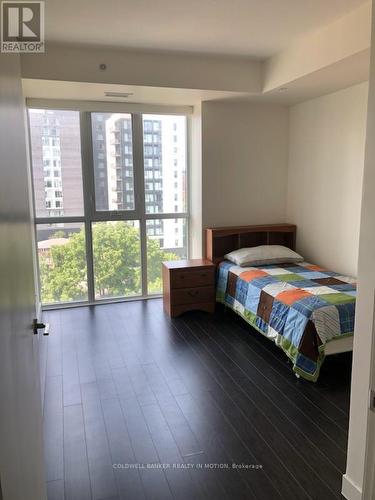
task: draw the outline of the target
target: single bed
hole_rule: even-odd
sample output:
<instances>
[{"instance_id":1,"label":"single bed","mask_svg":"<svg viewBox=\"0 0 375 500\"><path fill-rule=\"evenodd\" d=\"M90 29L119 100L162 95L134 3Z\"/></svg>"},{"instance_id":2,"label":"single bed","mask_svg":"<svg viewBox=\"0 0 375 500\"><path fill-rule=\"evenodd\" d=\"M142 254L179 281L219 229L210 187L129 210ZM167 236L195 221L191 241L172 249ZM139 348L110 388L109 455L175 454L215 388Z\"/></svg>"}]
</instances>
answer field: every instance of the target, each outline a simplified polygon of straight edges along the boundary
<instances>
[{"instance_id":1,"label":"single bed","mask_svg":"<svg viewBox=\"0 0 375 500\"><path fill-rule=\"evenodd\" d=\"M279 264L241 267L223 259L225 254L239 248L268 244L284 245L294 250L295 244L296 227L291 224L264 226L248 226L208 229L206 233L206 249L207 257L217 264L217 277L216 300L237 313L256 330L273 341L285 352L292 362L294 373L308 380L316 381L325 356L352 350L355 310L356 286L355 279L322 268L316 265L305 262L294 264Z\"/></svg>"}]
</instances>

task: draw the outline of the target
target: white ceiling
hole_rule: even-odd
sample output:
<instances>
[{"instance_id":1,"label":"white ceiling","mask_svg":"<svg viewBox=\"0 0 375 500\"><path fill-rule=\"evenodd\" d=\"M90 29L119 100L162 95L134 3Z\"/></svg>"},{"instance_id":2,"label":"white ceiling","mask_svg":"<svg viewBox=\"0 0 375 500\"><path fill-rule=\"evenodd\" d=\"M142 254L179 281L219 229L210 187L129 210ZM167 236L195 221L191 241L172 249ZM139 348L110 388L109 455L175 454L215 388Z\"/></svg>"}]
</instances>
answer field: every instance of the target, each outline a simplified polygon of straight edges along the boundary
<instances>
[{"instance_id":1,"label":"white ceiling","mask_svg":"<svg viewBox=\"0 0 375 500\"><path fill-rule=\"evenodd\" d=\"M95 83L60 81L28 79L24 78L22 82L24 96L27 98L78 101L91 101L132 103L153 104L175 106L190 106L198 104L203 101L212 100L218 100L237 97L247 97L247 94L243 93L207 90L173 88L123 85ZM109 91L112 92L132 93L128 98L106 97L104 93Z\"/></svg>"},{"instance_id":2,"label":"white ceiling","mask_svg":"<svg viewBox=\"0 0 375 500\"><path fill-rule=\"evenodd\" d=\"M344 59L336 63L309 74L306 76L289 83L287 87L282 87L266 93L262 95L263 99L269 102L275 102L288 105L294 104L339 90L368 80L369 74L370 50L368 50Z\"/></svg>"},{"instance_id":3,"label":"white ceiling","mask_svg":"<svg viewBox=\"0 0 375 500\"><path fill-rule=\"evenodd\" d=\"M368 80L369 66L369 51L365 51L358 56L351 57L288 84L288 87L283 87L281 93L278 89L262 94L255 94L239 92L175 88L80 82L30 79L26 78L22 79L23 93L26 98L77 101L90 101L149 104L165 106L195 106L203 101L216 100L229 100L278 103L284 105L290 105L325 94ZM129 97L106 97L104 92L115 92L130 93Z\"/></svg>"},{"instance_id":4,"label":"white ceiling","mask_svg":"<svg viewBox=\"0 0 375 500\"><path fill-rule=\"evenodd\" d=\"M260 58L265 58L282 50L302 34L325 25L343 16L367 1L365 0L115 0L46 0L46 37L48 41L102 45L127 48L137 48L235 55Z\"/></svg>"}]
</instances>

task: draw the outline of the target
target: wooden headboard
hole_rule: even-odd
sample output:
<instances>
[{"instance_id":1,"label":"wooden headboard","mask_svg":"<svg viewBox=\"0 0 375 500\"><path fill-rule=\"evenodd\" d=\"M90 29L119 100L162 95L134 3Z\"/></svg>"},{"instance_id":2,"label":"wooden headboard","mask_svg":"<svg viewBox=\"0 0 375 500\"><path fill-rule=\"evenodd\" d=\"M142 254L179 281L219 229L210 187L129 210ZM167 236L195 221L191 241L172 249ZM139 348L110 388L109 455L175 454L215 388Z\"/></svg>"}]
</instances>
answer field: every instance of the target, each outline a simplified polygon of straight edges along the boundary
<instances>
[{"instance_id":1,"label":"wooden headboard","mask_svg":"<svg viewBox=\"0 0 375 500\"><path fill-rule=\"evenodd\" d=\"M270 245L275 244L285 246L295 251L296 233L296 226L291 224L273 224L271 225L260 225L240 226L213 228L208 228L205 230L206 242L206 258L216 264L223 260L225 254L237 249L262 245Z\"/></svg>"}]
</instances>

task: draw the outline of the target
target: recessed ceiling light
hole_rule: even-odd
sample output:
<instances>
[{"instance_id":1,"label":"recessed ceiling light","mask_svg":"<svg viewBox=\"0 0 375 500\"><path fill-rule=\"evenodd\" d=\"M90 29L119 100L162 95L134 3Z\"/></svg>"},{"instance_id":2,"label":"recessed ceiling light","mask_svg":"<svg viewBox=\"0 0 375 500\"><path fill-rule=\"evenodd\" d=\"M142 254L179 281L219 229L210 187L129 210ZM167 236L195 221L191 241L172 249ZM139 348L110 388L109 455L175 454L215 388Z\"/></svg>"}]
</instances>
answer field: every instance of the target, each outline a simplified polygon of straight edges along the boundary
<instances>
[{"instance_id":1,"label":"recessed ceiling light","mask_svg":"<svg viewBox=\"0 0 375 500\"><path fill-rule=\"evenodd\" d=\"M133 95L133 93L129 92L113 92L107 91L109 92L104 92L105 96L108 97L126 98L127 98Z\"/></svg>"}]
</instances>

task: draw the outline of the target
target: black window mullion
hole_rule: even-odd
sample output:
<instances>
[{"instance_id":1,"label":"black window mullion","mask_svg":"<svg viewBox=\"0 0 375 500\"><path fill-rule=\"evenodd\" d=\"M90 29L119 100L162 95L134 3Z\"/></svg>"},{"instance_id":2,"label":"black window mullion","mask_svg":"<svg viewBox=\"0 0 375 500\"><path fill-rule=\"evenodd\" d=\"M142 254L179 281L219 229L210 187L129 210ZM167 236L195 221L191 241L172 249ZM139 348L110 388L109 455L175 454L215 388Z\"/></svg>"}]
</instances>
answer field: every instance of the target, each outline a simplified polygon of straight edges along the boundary
<instances>
[{"instance_id":1,"label":"black window mullion","mask_svg":"<svg viewBox=\"0 0 375 500\"><path fill-rule=\"evenodd\" d=\"M135 182L135 192L136 210L139 215L140 225L141 249L142 291L143 296L148 296L147 273L147 238L146 229L145 206L145 195L144 172L143 143L143 130L142 113L136 113L132 115L133 133L133 159Z\"/></svg>"},{"instance_id":2,"label":"black window mullion","mask_svg":"<svg viewBox=\"0 0 375 500\"><path fill-rule=\"evenodd\" d=\"M87 112L80 112L81 147L82 163L83 188L84 206L85 230L86 252L87 279L88 291L88 300L90 303L95 301L94 271L93 258L92 224L92 220L94 211L95 197L94 195L95 191L93 171L92 139L91 128L91 115Z\"/></svg>"}]
</instances>

